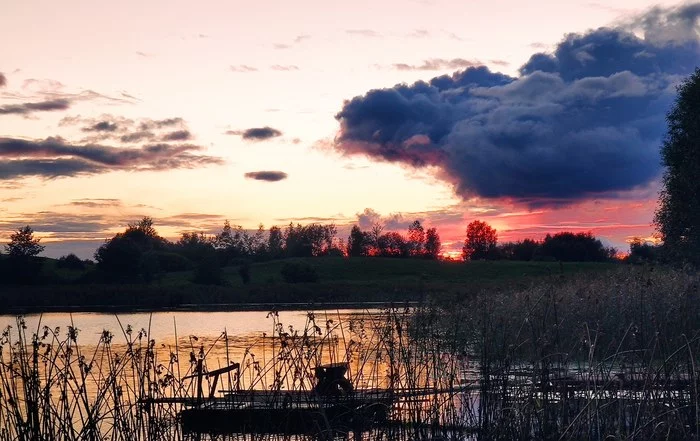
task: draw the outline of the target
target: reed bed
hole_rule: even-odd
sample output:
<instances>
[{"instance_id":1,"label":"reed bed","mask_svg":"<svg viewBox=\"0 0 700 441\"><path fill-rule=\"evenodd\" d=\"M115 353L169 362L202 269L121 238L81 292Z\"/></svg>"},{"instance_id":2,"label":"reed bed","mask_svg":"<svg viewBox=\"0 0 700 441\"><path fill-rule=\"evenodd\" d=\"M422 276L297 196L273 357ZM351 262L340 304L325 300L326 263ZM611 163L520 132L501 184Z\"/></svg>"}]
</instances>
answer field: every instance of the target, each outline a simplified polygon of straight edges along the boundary
<instances>
[{"instance_id":1,"label":"reed bed","mask_svg":"<svg viewBox=\"0 0 700 441\"><path fill-rule=\"evenodd\" d=\"M464 428L464 412L458 408L464 403L458 398L460 370L442 335L421 333L431 328L426 321L417 320L412 307L353 315L308 313L305 325L299 329L284 325L276 312L270 313L271 331L251 340L228 336L225 331L216 338L176 337L174 345L157 344L149 335L148 329L134 330L128 326L121 327L116 334L104 330L97 343L80 345L79 329L71 323L65 330L42 327L30 331L20 316L15 326L4 330L0 344L0 440L44 440L223 439L244 437L252 434L184 433L179 421L181 410L227 393L263 391L282 401L284 391L312 392L315 383L314 368L322 364L344 362L350 366L348 377L357 390L390 390L397 395L396 404L388 412L386 424L369 432L352 436L376 439L412 439L440 434L455 434ZM235 360L241 368L226 373L217 385L205 373L233 364ZM330 427L322 427L320 432L306 436L315 439L343 435Z\"/></svg>"},{"instance_id":2,"label":"reed bed","mask_svg":"<svg viewBox=\"0 0 700 441\"><path fill-rule=\"evenodd\" d=\"M517 292L484 294L468 298L458 307L443 310L459 341L467 345L465 351L478 367L479 409L473 416L479 439L520 439L547 440L700 439L700 404L698 400L700 356L700 292L697 272L641 267L612 272L604 277L572 280L561 284L555 274L550 281Z\"/></svg>"}]
</instances>

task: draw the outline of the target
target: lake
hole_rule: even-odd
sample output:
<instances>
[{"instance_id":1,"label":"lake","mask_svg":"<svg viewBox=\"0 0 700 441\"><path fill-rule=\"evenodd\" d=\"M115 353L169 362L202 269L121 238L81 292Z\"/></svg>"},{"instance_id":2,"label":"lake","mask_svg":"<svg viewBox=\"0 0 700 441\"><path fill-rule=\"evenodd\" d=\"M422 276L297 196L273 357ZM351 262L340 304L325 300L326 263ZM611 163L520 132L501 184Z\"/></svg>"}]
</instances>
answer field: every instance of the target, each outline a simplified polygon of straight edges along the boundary
<instances>
[{"instance_id":1,"label":"lake","mask_svg":"<svg viewBox=\"0 0 700 441\"><path fill-rule=\"evenodd\" d=\"M273 332L274 323L268 311L205 312L189 311L168 311L162 312L118 313L55 313L33 314L24 316L28 332L40 332L42 327L47 326L52 329L60 327L64 334L71 324L79 330L81 344L96 344L105 329L116 336L115 343L119 343L119 338L122 334L121 327L129 325L137 332L142 329L150 331L149 336L157 342L173 342L176 330L179 338L193 336L207 340L219 337L225 330L229 336L240 337L259 337L265 332L269 334ZM279 311L279 320L286 328L289 324L296 329L303 328L308 318L307 312L298 310L292 311ZM344 309L340 310L316 311L314 313L319 321L323 321L365 312L376 313L377 310ZM0 318L0 326L3 330L8 326L16 327L16 316L3 314Z\"/></svg>"}]
</instances>

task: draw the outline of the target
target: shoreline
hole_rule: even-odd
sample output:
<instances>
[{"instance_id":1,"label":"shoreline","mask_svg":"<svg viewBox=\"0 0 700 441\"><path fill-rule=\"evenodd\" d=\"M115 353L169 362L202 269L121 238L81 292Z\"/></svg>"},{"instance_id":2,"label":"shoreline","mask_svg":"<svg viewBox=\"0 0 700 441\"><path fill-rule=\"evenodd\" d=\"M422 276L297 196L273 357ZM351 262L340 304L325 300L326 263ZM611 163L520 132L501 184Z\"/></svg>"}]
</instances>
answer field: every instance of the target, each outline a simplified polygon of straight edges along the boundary
<instances>
[{"instance_id":1,"label":"shoreline","mask_svg":"<svg viewBox=\"0 0 700 441\"><path fill-rule=\"evenodd\" d=\"M315 311L333 309L380 309L396 307L413 307L419 305L419 301L410 300L394 302L385 301L367 302L321 302L305 303L301 302L259 303L230 303L208 304L183 304L176 306L169 306L150 308L137 307L126 305L116 305L112 306L106 305L74 305L70 306L64 305L52 307L45 306L33 308L25 306L14 308L8 308L0 314L2 316L32 315L46 313L75 313L79 312L88 313L141 313L164 312L227 312L250 311L271 311L275 310L296 311L304 310Z\"/></svg>"}]
</instances>

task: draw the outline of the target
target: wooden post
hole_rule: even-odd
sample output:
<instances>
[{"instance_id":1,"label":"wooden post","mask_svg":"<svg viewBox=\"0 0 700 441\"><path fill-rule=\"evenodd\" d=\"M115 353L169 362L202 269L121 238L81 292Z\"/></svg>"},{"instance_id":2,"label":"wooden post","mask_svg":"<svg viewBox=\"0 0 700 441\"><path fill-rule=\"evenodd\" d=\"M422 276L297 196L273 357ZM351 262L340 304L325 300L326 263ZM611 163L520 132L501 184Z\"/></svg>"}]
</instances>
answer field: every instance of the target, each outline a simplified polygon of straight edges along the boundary
<instances>
[{"instance_id":1,"label":"wooden post","mask_svg":"<svg viewBox=\"0 0 700 441\"><path fill-rule=\"evenodd\" d=\"M200 406L202 402L202 398L203 392L202 388L203 370L203 360L199 359L197 362L196 372L197 370L197 406Z\"/></svg>"}]
</instances>

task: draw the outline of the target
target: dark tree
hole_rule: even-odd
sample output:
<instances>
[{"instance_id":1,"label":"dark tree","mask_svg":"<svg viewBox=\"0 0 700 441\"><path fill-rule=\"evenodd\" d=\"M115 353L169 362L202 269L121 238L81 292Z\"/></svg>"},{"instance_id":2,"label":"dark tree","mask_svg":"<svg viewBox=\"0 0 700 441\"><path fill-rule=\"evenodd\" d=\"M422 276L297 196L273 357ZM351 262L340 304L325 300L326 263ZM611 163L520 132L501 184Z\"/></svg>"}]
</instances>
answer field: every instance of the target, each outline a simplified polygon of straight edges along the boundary
<instances>
[{"instance_id":1,"label":"dark tree","mask_svg":"<svg viewBox=\"0 0 700 441\"><path fill-rule=\"evenodd\" d=\"M214 249L214 241L212 238L208 237L202 232L183 232L179 240L175 243L173 248L175 251L193 262L198 262L204 258L205 254Z\"/></svg>"},{"instance_id":2,"label":"dark tree","mask_svg":"<svg viewBox=\"0 0 700 441\"><path fill-rule=\"evenodd\" d=\"M659 206L656 212L654 222L660 234L669 257L672 259L700 263L700 74L700 69L697 70L678 87L675 105L667 116L668 131L661 150L662 162L666 168L663 177L663 188L660 193Z\"/></svg>"},{"instance_id":3,"label":"dark tree","mask_svg":"<svg viewBox=\"0 0 700 441\"><path fill-rule=\"evenodd\" d=\"M27 225L27 226L20 228L10 236L10 242L5 247L6 251L10 257L20 257L24 258L33 257L44 251L45 247L39 244L40 240L33 237L33 229Z\"/></svg>"},{"instance_id":4,"label":"dark tree","mask_svg":"<svg viewBox=\"0 0 700 441\"><path fill-rule=\"evenodd\" d=\"M213 240L213 244L219 255L222 264L226 264L234 259L251 256L252 252L251 248L253 240L248 233L239 225L232 227L227 219L222 230Z\"/></svg>"},{"instance_id":5,"label":"dark tree","mask_svg":"<svg viewBox=\"0 0 700 441\"><path fill-rule=\"evenodd\" d=\"M562 232L552 235L547 235L542 243L540 257L545 259L561 261L574 261L578 262L593 261L606 261L612 259L615 254L614 248L607 248L589 232L583 233Z\"/></svg>"},{"instance_id":6,"label":"dark tree","mask_svg":"<svg viewBox=\"0 0 700 441\"><path fill-rule=\"evenodd\" d=\"M40 239L35 239L33 235L33 231L30 226L26 226L19 229L10 236L10 241L5 247L8 257L0 269L2 282L11 283L26 284L37 283L39 278L42 266L42 260L35 257L43 251L45 247L39 244Z\"/></svg>"},{"instance_id":7,"label":"dark tree","mask_svg":"<svg viewBox=\"0 0 700 441\"><path fill-rule=\"evenodd\" d=\"M429 259L438 259L440 254L441 248L441 241L437 231L435 227L427 229L425 236L424 256Z\"/></svg>"},{"instance_id":8,"label":"dark tree","mask_svg":"<svg viewBox=\"0 0 700 441\"><path fill-rule=\"evenodd\" d=\"M370 234L361 230L357 225L353 225L348 239L347 248L348 255L352 257L368 256L370 249L372 240Z\"/></svg>"},{"instance_id":9,"label":"dark tree","mask_svg":"<svg viewBox=\"0 0 700 441\"><path fill-rule=\"evenodd\" d=\"M73 270L84 270L86 266L86 262L82 260L73 253L60 257L56 263L56 266L59 268Z\"/></svg>"},{"instance_id":10,"label":"dark tree","mask_svg":"<svg viewBox=\"0 0 700 441\"><path fill-rule=\"evenodd\" d=\"M409 255L413 257L424 256L425 233L424 229L419 220L416 220L410 224L408 228L408 241Z\"/></svg>"},{"instance_id":11,"label":"dark tree","mask_svg":"<svg viewBox=\"0 0 700 441\"><path fill-rule=\"evenodd\" d=\"M288 257L307 257L318 256L327 254L334 241L334 237L336 233L336 229L334 225L309 224L303 226L298 223L295 227L291 222L285 232L285 243L286 253Z\"/></svg>"},{"instance_id":12,"label":"dark tree","mask_svg":"<svg viewBox=\"0 0 700 441\"><path fill-rule=\"evenodd\" d=\"M97 263L97 267L112 279L127 280L133 280L139 278L140 262L142 252L137 243L133 240L122 233L118 233L112 239L108 240L96 250L94 257Z\"/></svg>"},{"instance_id":13,"label":"dark tree","mask_svg":"<svg viewBox=\"0 0 700 441\"><path fill-rule=\"evenodd\" d=\"M525 238L523 241L505 243L499 247L500 258L509 260L524 261L530 261L535 259L540 248L540 244L534 240Z\"/></svg>"},{"instance_id":14,"label":"dark tree","mask_svg":"<svg viewBox=\"0 0 700 441\"><path fill-rule=\"evenodd\" d=\"M379 244L379 239L382 235L384 227L380 223L376 222L372 225L371 231L368 233L371 249L369 253L371 255L380 255Z\"/></svg>"},{"instance_id":15,"label":"dark tree","mask_svg":"<svg viewBox=\"0 0 700 441\"><path fill-rule=\"evenodd\" d=\"M634 238L630 243L630 253L627 260L631 263L650 263L662 260L662 254L660 251L661 247L647 242L640 238Z\"/></svg>"},{"instance_id":16,"label":"dark tree","mask_svg":"<svg viewBox=\"0 0 700 441\"><path fill-rule=\"evenodd\" d=\"M380 256L387 257L408 257L410 251L406 240L399 232L389 232L379 237L378 242L378 251Z\"/></svg>"},{"instance_id":17,"label":"dark tree","mask_svg":"<svg viewBox=\"0 0 700 441\"><path fill-rule=\"evenodd\" d=\"M465 242L463 247L462 256L464 260L493 259L497 254L496 246L497 242L497 231L485 222L475 220L467 226Z\"/></svg>"},{"instance_id":18,"label":"dark tree","mask_svg":"<svg viewBox=\"0 0 700 441\"><path fill-rule=\"evenodd\" d=\"M281 228L274 226L269 229L267 249L269 258L273 259L277 259L283 257L284 251L284 239Z\"/></svg>"},{"instance_id":19,"label":"dark tree","mask_svg":"<svg viewBox=\"0 0 700 441\"><path fill-rule=\"evenodd\" d=\"M164 238L160 237L154 227L153 218L145 217L136 224L129 224L125 231L117 234L98 248L94 255L98 269L112 279L126 281L136 281L140 279L150 281L155 275L159 268L157 254L166 249L168 243ZM147 257L143 258L145 253L149 253Z\"/></svg>"}]
</instances>

